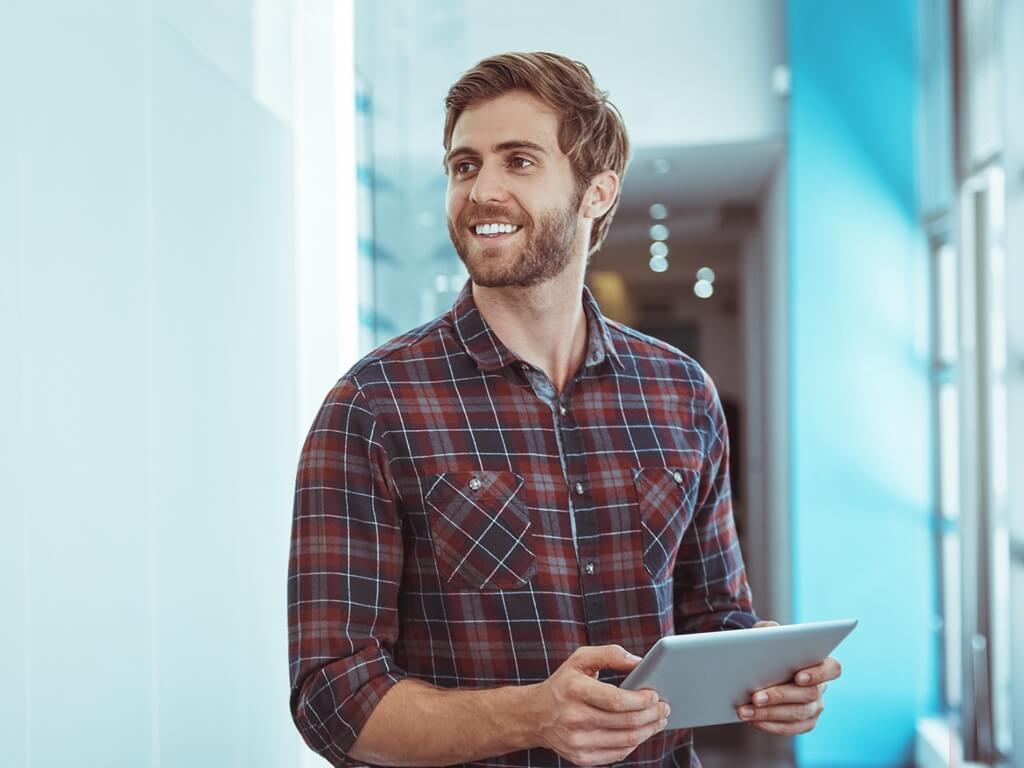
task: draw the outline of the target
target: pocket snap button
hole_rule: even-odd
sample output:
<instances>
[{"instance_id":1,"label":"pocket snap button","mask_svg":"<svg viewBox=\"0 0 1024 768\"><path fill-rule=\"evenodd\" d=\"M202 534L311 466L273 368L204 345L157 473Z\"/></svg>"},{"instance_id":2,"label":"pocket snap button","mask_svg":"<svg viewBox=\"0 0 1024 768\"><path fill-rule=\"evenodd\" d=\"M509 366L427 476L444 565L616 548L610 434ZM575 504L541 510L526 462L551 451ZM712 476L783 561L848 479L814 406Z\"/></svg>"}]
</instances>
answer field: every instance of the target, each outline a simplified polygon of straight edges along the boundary
<instances>
[{"instance_id":1,"label":"pocket snap button","mask_svg":"<svg viewBox=\"0 0 1024 768\"><path fill-rule=\"evenodd\" d=\"M673 477L674 481L678 484L682 484L683 480L683 475L677 471L673 473Z\"/></svg>"},{"instance_id":2,"label":"pocket snap button","mask_svg":"<svg viewBox=\"0 0 1024 768\"><path fill-rule=\"evenodd\" d=\"M481 480L477 477L473 477L469 482L469 487L473 492L478 491L481 487Z\"/></svg>"}]
</instances>

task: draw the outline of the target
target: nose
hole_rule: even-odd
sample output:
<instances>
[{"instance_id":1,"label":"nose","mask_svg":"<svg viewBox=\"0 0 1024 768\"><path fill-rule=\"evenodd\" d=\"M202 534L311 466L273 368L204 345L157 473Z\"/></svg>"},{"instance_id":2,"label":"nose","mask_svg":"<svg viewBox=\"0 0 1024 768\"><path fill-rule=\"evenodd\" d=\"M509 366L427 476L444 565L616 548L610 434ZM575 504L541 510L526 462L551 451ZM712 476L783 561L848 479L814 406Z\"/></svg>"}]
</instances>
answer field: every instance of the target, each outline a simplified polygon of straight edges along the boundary
<instances>
[{"instance_id":1,"label":"nose","mask_svg":"<svg viewBox=\"0 0 1024 768\"><path fill-rule=\"evenodd\" d=\"M469 197L474 203L481 204L504 201L507 197L507 190L504 185L500 169L485 162L477 173L470 191Z\"/></svg>"}]
</instances>

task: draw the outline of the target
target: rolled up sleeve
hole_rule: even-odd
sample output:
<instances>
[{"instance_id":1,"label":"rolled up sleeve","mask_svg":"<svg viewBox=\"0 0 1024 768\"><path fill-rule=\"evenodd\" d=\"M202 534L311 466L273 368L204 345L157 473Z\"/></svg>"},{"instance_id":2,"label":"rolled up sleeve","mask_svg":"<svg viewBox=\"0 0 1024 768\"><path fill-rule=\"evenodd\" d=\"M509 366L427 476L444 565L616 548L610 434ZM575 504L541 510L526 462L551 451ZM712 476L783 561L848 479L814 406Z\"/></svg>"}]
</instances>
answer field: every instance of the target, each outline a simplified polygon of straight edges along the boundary
<instances>
[{"instance_id":1,"label":"rolled up sleeve","mask_svg":"<svg viewBox=\"0 0 1024 768\"><path fill-rule=\"evenodd\" d=\"M385 453L371 406L355 382L343 379L331 390L316 417L301 451L296 481L288 578L289 670L291 687L290 706L294 721L306 743L335 766L347 764L347 754L376 704L407 673L396 665L393 654L399 628L397 602L403 559L401 522Z\"/></svg>"},{"instance_id":2,"label":"rolled up sleeve","mask_svg":"<svg viewBox=\"0 0 1024 768\"><path fill-rule=\"evenodd\" d=\"M673 582L676 632L682 634L752 627L759 620L752 608L752 599L734 520L729 475L729 438L724 414L717 391L710 377L705 373L705 402L707 410L706 431L704 439L705 451L694 517L684 536L676 561Z\"/></svg>"}]
</instances>

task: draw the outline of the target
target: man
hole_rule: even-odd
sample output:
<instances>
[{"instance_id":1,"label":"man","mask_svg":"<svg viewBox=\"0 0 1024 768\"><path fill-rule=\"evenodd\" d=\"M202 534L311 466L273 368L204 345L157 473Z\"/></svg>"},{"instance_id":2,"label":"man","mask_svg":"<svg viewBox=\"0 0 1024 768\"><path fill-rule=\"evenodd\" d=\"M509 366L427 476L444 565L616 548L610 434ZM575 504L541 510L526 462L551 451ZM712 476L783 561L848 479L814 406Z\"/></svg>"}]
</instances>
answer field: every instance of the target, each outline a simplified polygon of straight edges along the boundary
<instances>
[{"instance_id":1,"label":"man","mask_svg":"<svg viewBox=\"0 0 1024 768\"><path fill-rule=\"evenodd\" d=\"M587 257L600 247L617 204L629 147L621 119L581 64L550 53L496 55L467 72L449 91L444 141L449 232L471 278L448 314L383 346L355 365L328 394L303 447L297 479L289 585L291 709L306 743L337 766L353 761L392 765L490 764L509 766L584 764L699 765L690 730L663 730L669 707L652 691L624 691L616 686L642 655L664 634L748 628L759 625L753 609L731 511L726 427L716 389L701 367L679 351L604 318L583 283ZM805 732L817 722L825 681L839 676L839 665L831 658L799 680L767 690L767 704L755 697L748 720L763 730L784 735Z\"/></svg>"}]
</instances>

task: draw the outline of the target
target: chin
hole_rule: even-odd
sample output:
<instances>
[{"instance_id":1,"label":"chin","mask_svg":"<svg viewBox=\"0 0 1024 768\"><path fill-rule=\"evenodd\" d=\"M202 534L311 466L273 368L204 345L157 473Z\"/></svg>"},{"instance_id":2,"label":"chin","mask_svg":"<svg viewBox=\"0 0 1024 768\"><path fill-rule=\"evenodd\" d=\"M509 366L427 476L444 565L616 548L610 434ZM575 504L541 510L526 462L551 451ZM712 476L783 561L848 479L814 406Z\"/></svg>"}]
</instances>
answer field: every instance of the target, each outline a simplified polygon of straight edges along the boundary
<instances>
[{"instance_id":1,"label":"chin","mask_svg":"<svg viewBox=\"0 0 1024 768\"><path fill-rule=\"evenodd\" d=\"M514 283L510 282L509 275L503 271L488 269L469 269L469 274L470 278L475 285L486 288L499 288L508 287Z\"/></svg>"},{"instance_id":2,"label":"chin","mask_svg":"<svg viewBox=\"0 0 1024 768\"><path fill-rule=\"evenodd\" d=\"M517 252L504 252L493 249L487 249L482 251L471 252L468 259L463 260L471 276L477 275L495 277L516 272L522 255Z\"/></svg>"}]
</instances>

